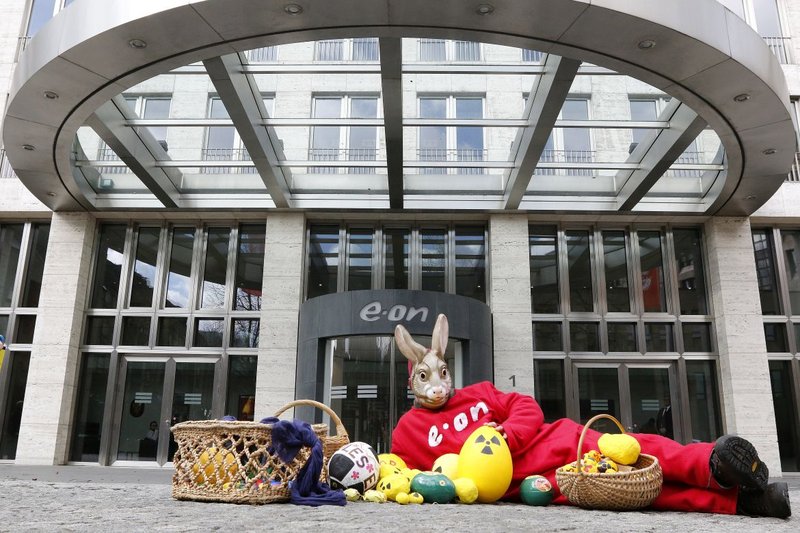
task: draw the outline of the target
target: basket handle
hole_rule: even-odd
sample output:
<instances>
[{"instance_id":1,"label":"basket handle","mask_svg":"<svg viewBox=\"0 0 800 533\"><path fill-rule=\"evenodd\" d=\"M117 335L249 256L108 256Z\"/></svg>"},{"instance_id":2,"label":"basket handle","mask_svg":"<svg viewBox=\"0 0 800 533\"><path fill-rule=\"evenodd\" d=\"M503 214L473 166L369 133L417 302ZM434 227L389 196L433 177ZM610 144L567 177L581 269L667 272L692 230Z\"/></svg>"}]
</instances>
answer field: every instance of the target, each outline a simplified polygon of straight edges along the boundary
<instances>
[{"instance_id":1,"label":"basket handle","mask_svg":"<svg viewBox=\"0 0 800 533\"><path fill-rule=\"evenodd\" d=\"M587 431L594 422L601 419L608 419L615 423L619 428L622 434L626 433L625 429L619 421L612 415L602 413L593 417L585 424L580 437L577 450L577 464L580 475L586 475L583 471L583 465L582 452L584 441Z\"/></svg>"},{"instance_id":2,"label":"basket handle","mask_svg":"<svg viewBox=\"0 0 800 533\"><path fill-rule=\"evenodd\" d=\"M323 411L329 415L335 424L336 430L336 434L342 436L347 436L347 432L339 416L331 408L324 404L313 400L302 399L290 402L285 405L276 412L274 416L277 417L289 409L294 407L303 405L315 407Z\"/></svg>"}]
</instances>

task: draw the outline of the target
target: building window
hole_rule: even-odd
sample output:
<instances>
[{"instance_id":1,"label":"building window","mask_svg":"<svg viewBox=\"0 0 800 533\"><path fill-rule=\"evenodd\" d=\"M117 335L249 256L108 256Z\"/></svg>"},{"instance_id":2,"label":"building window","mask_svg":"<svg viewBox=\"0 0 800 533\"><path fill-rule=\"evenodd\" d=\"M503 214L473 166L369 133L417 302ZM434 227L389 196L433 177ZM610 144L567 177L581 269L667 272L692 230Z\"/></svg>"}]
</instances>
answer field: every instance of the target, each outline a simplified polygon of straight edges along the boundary
<instances>
[{"instance_id":1,"label":"building window","mask_svg":"<svg viewBox=\"0 0 800 533\"><path fill-rule=\"evenodd\" d=\"M171 104L171 96L155 96L125 95L124 98L129 107L128 111L132 113L138 118L149 119L169 119ZM147 129L164 150L168 152L167 134L168 130L166 126L152 126ZM98 161L120 161L119 156L102 141L98 150ZM131 171L125 166L103 166L98 169L102 174L123 174ZM103 180L99 185L103 187Z\"/></svg>"},{"instance_id":2,"label":"building window","mask_svg":"<svg viewBox=\"0 0 800 533\"><path fill-rule=\"evenodd\" d=\"M278 60L278 46L269 46L249 50L245 53L249 63L253 64L274 62Z\"/></svg>"},{"instance_id":3,"label":"building window","mask_svg":"<svg viewBox=\"0 0 800 533\"><path fill-rule=\"evenodd\" d=\"M553 128L538 163L552 163L551 168L538 168L533 174L540 175L592 176L594 170L579 167L595 161L595 153L592 148L590 128ZM589 102L588 98L570 97L565 100L559 115L559 119L566 120L589 120Z\"/></svg>"},{"instance_id":4,"label":"building window","mask_svg":"<svg viewBox=\"0 0 800 533\"><path fill-rule=\"evenodd\" d=\"M361 161L375 161L377 157L378 138L379 130L377 126L367 126L352 125L348 126L312 126L310 137L309 161L347 161L354 162L353 166L346 168L324 165L309 167L309 173L337 174L343 172L358 174L373 174L376 170L374 166L359 166ZM341 96L314 96L313 101L313 118L328 119L374 119L379 117L380 102L377 96L339 95Z\"/></svg>"},{"instance_id":5,"label":"building window","mask_svg":"<svg viewBox=\"0 0 800 533\"><path fill-rule=\"evenodd\" d=\"M324 40L315 42L314 61L341 61L364 62L374 62L380 60L379 53L379 46L377 38L356 38L352 39L344 39Z\"/></svg>"},{"instance_id":6,"label":"building window","mask_svg":"<svg viewBox=\"0 0 800 533\"><path fill-rule=\"evenodd\" d=\"M484 128L480 126L449 126L448 125L420 126L418 136L418 159L423 162L447 162L474 163L486 160L487 154L484 146ZM479 120L483 118L484 97L480 96L427 96L419 98L419 118L424 119L472 119ZM484 174L485 168L477 166L449 167L442 165L422 168L422 172L428 174Z\"/></svg>"},{"instance_id":7,"label":"building window","mask_svg":"<svg viewBox=\"0 0 800 533\"><path fill-rule=\"evenodd\" d=\"M642 122L657 121L669 100L668 97L638 97L629 99L629 105L631 120L635 122ZM698 142L699 137L688 146L675 162L682 165L697 165L703 163L702 153ZM641 142L645 141L652 142L661 130L655 129L631 128L631 143L628 151L632 153ZM670 169L665 174L666 176L679 177L691 177L698 178L703 175L703 170L685 169Z\"/></svg>"},{"instance_id":8,"label":"building window","mask_svg":"<svg viewBox=\"0 0 800 533\"><path fill-rule=\"evenodd\" d=\"M309 229L309 242L306 298L310 298L341 291L365 289L412 289L454 293L486 301L486 231L484 226L454 224L440 227L383 228L314 224Z\"/></svg>"},{"instance_id":9,"label":"building window","mask_svg":"<svg viewBox=\"0 0 800 533\"><path fill-rule=\"evenodd\" d=\"M231 126L212 126L207 128L205 142L201 155L203 160L208 162L231 161L251 162L251 157L247 150L244 146L238 132L235 127ZM252 163L234 166L225 166L214 163L200 168L201 173L210 174L256 174L257 170ZM231 119L220 97L214 96L209 99L207 114L210 119ZM262 95L262 101L268 117L274 116L274 97Z\"/></svg>"},{"instance_id":10,"label":"building window","mask_svg":"<svg viewBox=\"0 0 800 533\"><path fill-rule=\"evenodd\" d=\"M481 43L469 41L457 41L438 39L418 39L419 61L424 62L477 62L481 61Z\"/></svg>"}]
</instances>

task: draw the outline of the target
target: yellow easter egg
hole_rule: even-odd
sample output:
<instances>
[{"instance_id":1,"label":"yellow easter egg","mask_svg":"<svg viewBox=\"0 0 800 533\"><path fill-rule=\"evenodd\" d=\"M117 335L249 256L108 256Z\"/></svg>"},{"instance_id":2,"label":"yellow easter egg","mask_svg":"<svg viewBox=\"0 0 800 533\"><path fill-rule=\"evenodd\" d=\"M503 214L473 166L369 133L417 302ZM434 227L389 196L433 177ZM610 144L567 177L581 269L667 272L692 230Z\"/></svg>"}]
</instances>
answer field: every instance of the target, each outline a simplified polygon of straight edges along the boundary
<instances>
[{"instance_id":1,"label":"yellow easter egg","mask_svg":"<svg viewBox=\"0 0 800 533\"><path fill-rule=\"evenodd\" d=\"M513 472L513 467L511 455L508 445L502 435L493 428L488 426L482 426L477 429L466 439L459 453L458 470L457 478L467 477L473 480L478 489L478 501L482 503L491 503L496 501L504 495L510 485Z\"/></svg>"},{"instance_id":2,"label":"yellow easter egg","mask_svg":"<svg viewBox=\"0 0 800 533\"><path fill-rule=\"evenodd\" d=\"M459 458L459 454L449 453L441 456L433 463L432 471L440 473L445 475L453 481L457 476Z\"/></svg>"},{"instance_id":3,"label":"yellow easter egg","mask_svg":"<svg viewBox=\"0 0 800 533\"><path fill-rule=\"evenodd\" d=\"M401 473L401 471L398 467L391 465L387 463L381 463L379 471L379 479L381 479L397 474Z\"/></svg>"},{"instance_id":4,"label":"yellow easter egg","mask_svg":"<svg viewBox=\"0 0 800 533\"><path fill-rule=\"evenodd\" d=\"M192 470L195 475L195 482L198 484L216 484L218 480L223 484L232 481L238 472L238 463L235 456L232 453L225 450L219 450L213 446L202 452L198 459L192 466Z\"/></svg>"},{"instance_id":5,"label":"yellow easter egg","mask_svg":"<svg viewBox=\"0 0 800 533\"><path fill-rule=\"evenodd\" d=\"M470 504L475 502L478 498L478 489L474 481L466 477L462 477L453 480L456 492L456 501L460 503Z\"/></svg>"},{"instance_id":6,"label":"yellow easter egg","mask_svg":"<svg viewBox=\"0 0 800 533\"><path fill-rule=\"evenodd\" d=\"M598 440L598 447L601 453L618 464L627 465L634 464L637 460L641 451L640 443L633 437L627 434L611 434L605 433Z\"/></svg>"},{"instance_id":7,"label":"yellow easter egg","mask_svg":"<svg viewBox=\"0 0 800 533\"><path fill-rule=\"evenodd\" d=\"M403 459L398 456L398 455L390 453L383 453L378 455L378 459L381 466L385 464L390 465L396 467L401 470L408 467L407 466Z\"/></svg>"},{"instance_id":8,"label":"yellow easter egg","mask_svg":"<svg viewBox=\"0 0 800 533\"><path fill-rule=\"evenodd\" d=\"M402 473L397 473L381 479L380 479L376 488L385 494L388 500L395 501L397 496L401 493L406 493L410 492L410 482Z\"/></svg>"}]
</instances>

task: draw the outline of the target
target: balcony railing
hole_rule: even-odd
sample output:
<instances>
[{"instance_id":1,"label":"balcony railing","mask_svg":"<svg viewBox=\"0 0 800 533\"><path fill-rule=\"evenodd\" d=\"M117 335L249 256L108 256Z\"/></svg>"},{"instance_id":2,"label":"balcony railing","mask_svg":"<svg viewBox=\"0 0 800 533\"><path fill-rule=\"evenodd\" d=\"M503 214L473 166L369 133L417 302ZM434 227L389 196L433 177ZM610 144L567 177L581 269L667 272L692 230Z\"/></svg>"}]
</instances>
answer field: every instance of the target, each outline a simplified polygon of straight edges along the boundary
<instances>
[{"instance_id":1,"label":"balcony railing","mask_svg":"<svg viewBox=\"0 0 800 533\"><path fill-rule=\"evenodd\" d=\"M594 163L596 151L586 150L566 150L544 149L539 161L541 163ZM534 171L534 175L556 175L579 176L590 176L594 174L592 169L573 168L561 169L537 169Z\"/></svg>"},{"instance_id":2,"label":"balcony railing","mask_svg":"<svg viewBox=\"0 0 800 533\"><path fill-rule=\"evenodd\" d=\"M419 61L426 62L445 62L449 61L468 62L474 62L481 61L481 50L480 43L469 41L449 41L438 39L418 39Z\"/></svg>"},{"instance_id":3,"label":"balcony railing","mask_svg":"<svg viewBox=\"0 0 800 533\"><path fill-rule=\"evenodd\" d=\"M250 153L244 148L206 148L201 151L201 156L204 161L251 161ZM200 173L205 174L254 174L258 171L254 166L250 167L218 167L200 167Z\"/></svg>"},{"instance_id":4,"label":"balcony railing","mask_svg":"<svg viewBox=\"0 0 800 533\"><path fill-rule=\"evenodd\" d=\"M672 169L665 172L665 176L689 178L701 177L704 171L697 169ZM701 152L695 151L688 151L681 154L681 156L674 162L677 164L696 165L701 163Z\"/></svg>"},{"instance_id":5,"label":"balcony railing","mask_svg":"<svg viewBox=\"0 0 800 533\"><path fill-rule=\"evenodd\" d=\"M352 61L379 61L379 49L378 40L375 38L361 38L352 40Z\"/></svg>"},{"instance_id":6,"label":"balcony railing","mask_svg":"<svg viewBox=\"0 0 800 533\"><path fill-rule=\"evenodd\" d=\"M428 148L421 148L416 151L420 162L478 162L487 160L487 150L483 149L450 149ZM471 175L480 174L484 174L486 169L478 167L459 167L455 169L454 173ZM444 167L423 167L420 171L424 174L444 174L448 173L448 168Z\"/></svg>"},{"instance_id":7,"label":"balcony railing","mask_svg":"<svg viewBox=\"0 0 800 533\"><path fill-rule=\"evenodd\" d=\"M778 37L764 36L763 39L781 64L792 64L791 44L791 38L787 37Z\"/></svg>"},{"instance_id":8,"label":"balcony railing","mask_svg":"<svg viewBox=\"0 0 800 533\"><path fill-rule=\"evenodd\" d=\"M370 62L379 60L379 51L378 40L375 38L358 38L349 40L343 39L317 41L315 44L315 53L314 57L315 61L347 61Z\"/></svg>"},{"instance_id":9,"label":"balcony railing","mask_svg":"<svg viewBox=\"0 0 800 533\"><path fill-rule=\"evenodd\" d=\"M6 178L7 179L16 179L17 177L6 156L5 150L0 148L0 179Z\"/></svg>"},{"instance_id":10,"label":"balcony railing","mask_svg":"<svg viewBox=\"0 0 800 533\"><path fill-rule=\"evenodd\" d=\"M796 182L800 182L800 153L795 153L794 160L790 172L787 177L788 181Z\"/></svg>"},{"instance_id":11,"label":"balcony railing","mask_svg":"<svg viewBox=\"0 0 800 533\"><path fill-rule=\"evenodd\" d=\"M100 161L120 161L119 156L110 148L106 147L98 149L98 155L97 159ZM130 172L130 169L126 166L98 166L97 170L102 174L124 174Z\"/></svg>"},{"instance_id":12,"label":"balcony railing","mask_svg":"<svg viewBox=\"0 0 800 533\"><path fill-rule=\"evenodd\" d=\"M246 55L249 63L268 63L277 61L277 46L269 46L246 51Z\"/></svg>"},{"instance_id":13,"label":"balcony railing","mask_svg":"<svg viewBox=\"0 0 800 533\"><path fill-rule=\"evenodd\" d=\"M309 151L309 160L314 161L375 161L377 158L377 148L311 148ZM375 167L353 167L349 168L329 167L308 167L307 172L313 174L335 174L343 172L350 174L373 174L377 171Z\"/></svg>"},{"instance_id":14,"label":"balcony railing","mask_svg":"<svg viewBox=\"0 0 800 533\"><path fill-rule=\"evenodd\" d=\"M30 36L22 36L18 38L18 43L16 53L15 61L18 62L21 55L26 48L31 38Z\"/></svg>"},{"instance_id":15,"label":"balcony railing","mask_svg":"<svg viewBox=\"0 0 800 533\"><path fill-rule=\"evenodd\" d=\"M541 63L544 53L540 51L536 50L526 49L522 49L522 59L524 62L528 62Z\"/></svg>"}]
</instances>

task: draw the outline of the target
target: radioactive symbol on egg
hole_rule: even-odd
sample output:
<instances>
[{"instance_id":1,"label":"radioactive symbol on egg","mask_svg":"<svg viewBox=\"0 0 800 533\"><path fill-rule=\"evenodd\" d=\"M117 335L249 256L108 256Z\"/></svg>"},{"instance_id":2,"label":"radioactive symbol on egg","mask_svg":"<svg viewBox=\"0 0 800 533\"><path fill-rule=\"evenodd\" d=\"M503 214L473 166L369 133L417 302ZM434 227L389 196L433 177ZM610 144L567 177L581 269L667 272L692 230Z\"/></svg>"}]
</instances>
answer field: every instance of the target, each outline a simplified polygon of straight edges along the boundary
<instances>
[{"instance_id":1,"label":"radioactive symbol on egg","mask_svg":"<svg viewBox=\"0 0 800 533\"><path fill-rule=\"evenodd\" d=\"M475 444L484 446L480 453L490 455L494 455L494 451L492 449L492 445L500 447L501 443L499 439L496 435L492 436L490 439L486 439L484 435L480 434L475 440Z\"/></svg>"}]
</instances>

